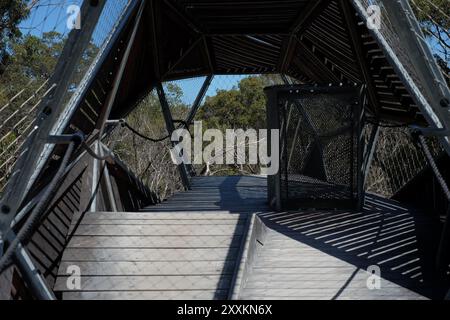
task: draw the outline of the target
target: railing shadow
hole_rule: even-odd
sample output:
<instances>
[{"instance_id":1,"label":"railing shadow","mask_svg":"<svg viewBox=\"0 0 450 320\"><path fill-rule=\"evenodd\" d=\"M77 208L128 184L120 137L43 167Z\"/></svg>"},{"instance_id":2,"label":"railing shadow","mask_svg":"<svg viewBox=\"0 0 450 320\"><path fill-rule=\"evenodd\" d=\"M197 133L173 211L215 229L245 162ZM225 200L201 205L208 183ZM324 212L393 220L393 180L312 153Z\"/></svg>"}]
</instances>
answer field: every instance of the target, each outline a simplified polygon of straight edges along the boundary
<instances>
[{"instance_id":1,"label":"railing shadow","mask_svg":"<svg viewBox=\"0 0 450 320\"><path fill-rule=\"evenodd\" d=\"M366 202L363 210L359 212L346 211L314 210L276 213L272 212L259 214L261 218L268 227L293 239L353 265L360 270L366 270L370 266L380 266L382 278L429 298L442 298L444 293L440 280L435 278L434 261L439 232L439 227L438 223L420 212L402 205L397 202L373 195L367 195ZM346 283L336 294L336 299L352 279L348 279Z\"/></svg>"}]
</instances>

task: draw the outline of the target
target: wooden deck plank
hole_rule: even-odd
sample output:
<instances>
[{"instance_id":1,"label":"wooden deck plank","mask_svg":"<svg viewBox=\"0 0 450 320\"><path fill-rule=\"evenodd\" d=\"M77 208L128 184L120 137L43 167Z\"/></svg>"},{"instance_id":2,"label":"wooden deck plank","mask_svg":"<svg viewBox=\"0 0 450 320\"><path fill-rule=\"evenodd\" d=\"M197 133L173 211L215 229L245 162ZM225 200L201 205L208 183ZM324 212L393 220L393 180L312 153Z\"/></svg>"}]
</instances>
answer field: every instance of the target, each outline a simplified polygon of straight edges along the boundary
<instances>
[{"instance_id":1,"label":"wooden deck plank","mask_svg":"<svg viewBox=\"0 0 450 320\"><path fill-rule=\"evenodd\" d=\"M242 215L223 210L213 211L202 211L198 210L186 211L187 210L169 212L163 211L156 211L160 206L155 206L156 210L151 212L114 212L116 213L108 212L99 212L86 214L85 219L106 219L110 220L119 219L127 219L134 220L132 219L151 220L224 220L235 220L243 218L245 219L247 215Z\"/></svg>"},{"instance_id":2,"label":"wooden deck plank","mask_svg":"<svg viewBox=\"0 0 450 320\"><path fill-rule=\"evenodd\" d=\"M228 289L231 281L231 276L213 275L207 275L199 276L195 275L179 276L169 276L153 275L151 276L95 276L81 277L81 289L76 291L144 291L185 290L195 290ZM67 277L61 276L57 278L55 285L55 290L60 291L68 291L67 286Z\"/></svg>"},{"instance_id":3,"label":"wooden deck plank","mask_svg":"<svg viewBox=\"0 0 450 320\"><path fill-rule=\"evenodd\" d=\"M236 256L238 251L238 247L226 247L216 248L164 248L166 249L151 248L68 248L64 253L62 260L74 262L91 261L146 261L150 262L171 261L222 261L230 257Z\"/></svg>"},{"instance_id":4,"label":"wooden deck plank","mask_svg":"<svg viewBox=\"0 0 450 320\"><path fill-rule=\"evenodd\" d=\"M240 244L240 237L234 237L233 235L221 236L184 236L170 235L168 236L125 236L121 237L99 236L74 236L68 245L69 248L221 248L238 247Z\"/></svg>"},{"instance_id":5,"label":"wooden deck plank","mask_svg":"<svg viewBox=\"0 0 450 320\"><path fill-rule=\"evenodd\" d=\"M270 230L265 237L262 249L255 260L245 286L240 295L243 299L360 299L428 299L436 295L439 289L434 288L430 266L432 265L433 239L429 236L436 227L436 222L425 215L397 202L370 195L362 212L313 210L276 213L270 212L259 214L262 221ZM369 266L380 266L380 289L368 290L367 281L371 274L366 271Z\"/></svg>"},{"instance_id":6,"label":"wooden deck plank","mask_svg":"<svg viewBox=\"0 0 450 320\"><path fill-rule=\"evenodd\" d=\"M167 235L190 236L216 236L231 235L233 236L242 235L246 226L240 223L233 225L84 225L86 224L80 225L76 231L75 235L80 236L163 236Z\"/></svg>"},{"instance_id":7,"label":"wooden deck plank","mask_svg":"<svg viewBox=\"0 0 450 320\"><path fill-rule=\"evenodd\" d=\"M194 179L193 189L177 195L155 206L149 207L137 212L101 212L87 213L80 223L73 223L72 226L77 228L63 256L55 289L61 292L65 299L156 299L160 298L173 299L223 299L227 298L248 226L248 222L252 212L267 211L265 203L265 179L252 179L248 181L239 177L223 178L216 179ZM80 269L82 276L82 288L78 291L68 291L66 284L68 266L77 265Z\"/></svg>"},{"instance_id":8,"label":"wooden deck plank","mask_svg":"<svg viewBox=\"0 0 450 320\"><path fill-rule=\"evenodd\" d=\"M216 275L227 274L231 275L233 273L236 261L232 260L222 261L200 261L187 260L183 261L167 261L161 262L151 261L101 261L80 262L66 261L61 263L58 274L61 276L67 276L66 270L72 265L76 264L80 268L82 276L149 276L157 274L160 275Z\"/></svg>"},{"instance_id":9,"label":"wooden deck plank","mask_svg":"<svg viewBox=\"0 0 450 320\"><path fill-rule=\"evenodd\" d=\"M283 285L295 287L308 287L310 283L314 284L319 283L324 286L329 285L344 285L349 279L350 281L348 287L356 286L366 288L369 275L366 271L358 268L354 268L352 270L341 268L341 270L337 269L322 269L323 273L305 273L301 271L297 274L289 273L278 274L274 273L263 273L259 270L253 274L250 275L248 289L252 286L258 287L263 286L268 287L272 286L276 288L279 285ZM381 287L387 287L398 286L398 285L388 280L381 278ZM403 280L404 278L401 274L391 273L391 279L399 280ZM383 272L382 276L386 276Z\"/></svg>"},{"instance_id":10,"label":"wooden deck plank","mask_svg":"<svg viewBox=\"0 0 450 320\"><path fill-rule=\"evenodd\" d=\"M226 299L229 290L182 290L184 291L175 290L173 291L99 291L77 292L63 292L63 300L210 300L217 299L222 300Z\"/></svg>"},{"instance_id":11,"label":"wooden deck plank","mask_svg":"<svg viewBox=\"0 0 450 320\"><path fill-rule=\"evenodd\" d=\"M373 290L368 292L367 289L346 289L337 297L339 290L326 288L313 288L311 289L305 289L301 291L302 300L371 300L426 300L426 298L411 291L407 292L402 288L390 288L389 292ZM286 289L272 290L268 291L267 289L251 289L242 296L242 299L257 300L281 300L285 299L294 300L299 298L299 289Z\"/></svg>"},{"instance_id":12,"label":"wooden deck plank","mask_svg":"<svg viewBox=\"0 0 450 320\"><path fill-rule=\"evenodd\" d=\"M154 225L152 226L161 225L201 225L205 226L218 225L229 225L244 224L247 219L212 219L208 220L202 219L167 219L163 220L141 219L111 219L85 218L79 225Z\"/></svg>"}]
</instances>

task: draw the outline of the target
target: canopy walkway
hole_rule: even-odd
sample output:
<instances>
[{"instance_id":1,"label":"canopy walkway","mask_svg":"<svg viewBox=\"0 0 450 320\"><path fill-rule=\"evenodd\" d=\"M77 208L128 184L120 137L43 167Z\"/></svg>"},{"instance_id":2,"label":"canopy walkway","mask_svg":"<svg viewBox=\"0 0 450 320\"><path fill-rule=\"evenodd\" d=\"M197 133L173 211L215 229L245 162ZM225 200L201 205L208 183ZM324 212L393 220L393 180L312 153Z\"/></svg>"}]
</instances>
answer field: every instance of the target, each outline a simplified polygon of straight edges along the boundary
<instances>
[{"instance_id":1,"label":"canopy walkway","mask_svg":"<svg viewBox=\"0 0 450 320\"><path fill-rule=\"evenodd\" d=\"M448 166L450 151L450 99L448 61L442 62L429 45L446 45L445 40L426 37L414 14L415 2L406 0L258 1L142 0L79 0L81 27L62 32L54 73L36 76L0 91L7 104L0 106L0 299L430 299L444 299L450 292L450 199ZM220 91L214 84L216 77L235 75L269 75L277 79L265 91L267 99L267 128L279 131L278 152L270 146L270 155L281 162L278 172L269 175L231 176L209 176L209 161L203 171L188 163L171 163L168 156L156 178L142 180L155 159L134 158L146 162L133 171L115 149L117 139L124 131L148 144L163 143L163 150L178 150L180 144L169 139L178 128L190 128L210 89ZM43 0L29 2L32 17L28 22L29 36L45 38L67 24L58 16L67 8ZM145 98L157 101L166 136L148 137L126 120ZM187 79L202 79L200 85L187 85L191 97L186 115L175 120L168 86ZM182 190L163 197L156 180L173 168ZM376 7L381 16L378 27L371 14ZM47 20L54 20L55 25L44 31ZM25 75L31 73L29 66L21 66Z\"/></svg>"},{"instance_id":2,"label":"canopy walkway","mask_svg":"<svg viewBox=\"0 0 450 320\"><path fill-rule=\"evenodd\" d=\"M84 216L64 252L54 289L64 299L281 299L429 299L443 294L433 282L433 255L429 253L438 239L427 234L438 227L433 220L396 202L370 195L362 212L309 210L305 211L273 212L266 205L266 182L264 177L200 177L193 179L192 189L176 195L162 204L145 208L137 212L92 212ZM83 270L82 287L78 290L67 290L67 268L76 264ZM367 285L367 267L371 265L381 265L381 290L368 290Z\"/></svg>"}]
</instances>

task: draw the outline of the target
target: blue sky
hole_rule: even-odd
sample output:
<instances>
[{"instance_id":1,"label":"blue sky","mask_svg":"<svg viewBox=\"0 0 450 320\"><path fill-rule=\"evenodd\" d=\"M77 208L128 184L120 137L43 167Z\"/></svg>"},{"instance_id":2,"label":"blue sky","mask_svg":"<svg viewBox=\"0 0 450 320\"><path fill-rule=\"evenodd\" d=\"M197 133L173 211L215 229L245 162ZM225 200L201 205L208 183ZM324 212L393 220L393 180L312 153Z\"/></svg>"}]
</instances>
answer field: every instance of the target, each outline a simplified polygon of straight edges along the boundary
<instances>
[{"instance_id":1,"label":"blue sky","mask_svg":"<svg viewBox=\"0 0 450 320\"><path fill-rule=\"evenodd\" d=\"M21 30L25 35L29 33L37 36L41 36L43 32L56 31L62 34L67 34L68 30L66 26L67 16L66 11L69 5L74 4L79 5L83 0L73 0L69 1L65 0L41 0L32 10L28 19L22 22L20 25Z\"/></svg>"},{"instance_id":2,"label":"blue sky","mask_svg":"<svg viewBox=\"0 0 450 320\"><path fill-rule=\"evenodd\" d=\"M67 35L70 30L67 27L67 22L69 15L68 8L73 5L80 6L84 0L40 0L36 6L32 10L29 17L20 24L19 26L24 34L31 34L37 36L42 36L43 33L51 31L56 31L63 35ZM97 27L93 34L94 41L97 45L101 45L105 38L113 28L117 21L127 2L126 0L113 0L111 1L107 1L104 8Z\"/></svg>"},{"instance_id":3,"label":"blue sky","mask_svg":"<svg viewBox=\"0 0 450 320\"><path fill-rule=\"evenodd\" d=\"M200 89L204 82L205 77L200 77L196 78L192 78L183 80L175 81L178 86L180 86L184 94L182 98L183 102L188 105L192 105ZM247 75L217 75L213 79L209 88L205 96L211 96L215 95L217 90L229 90L238 85L239 81L243 79Z\"/></svg>"}]
</instances>

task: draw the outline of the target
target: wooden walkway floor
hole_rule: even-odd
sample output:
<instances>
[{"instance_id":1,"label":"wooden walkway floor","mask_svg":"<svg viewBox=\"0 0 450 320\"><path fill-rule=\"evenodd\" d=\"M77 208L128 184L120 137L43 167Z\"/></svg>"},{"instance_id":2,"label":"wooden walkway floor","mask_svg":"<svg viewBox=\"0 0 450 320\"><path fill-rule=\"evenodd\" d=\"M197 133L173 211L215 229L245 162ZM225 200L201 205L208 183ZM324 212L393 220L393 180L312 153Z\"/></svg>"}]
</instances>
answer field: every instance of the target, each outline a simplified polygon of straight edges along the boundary
<instances>
[{"instance_id":1,"label":"wooden walkway floor","mask_svg":"<svg viewBox=\"0 0 450 320\"><path fill-rule=\"evenodd\" d=\"M266 206L266 179L261 177L199 177L193 179L192 190L177 194L167 201L137 213L88 213L82 221L64 253L55 287L64 299L226 299L232 297L243 299L426 299L442 294L434 289L430 266L433 256L433 229L437 226L422 214L387 199L370 196L363 212L326 211L272 212ZM381 289L369 290L366 284L369 276L366 271L369 265L378 265L381 269ZM82 276L80 290L70 290L67 286L67 269L74 265L79 266ZM262 236L253 234L257 222L265 231ZM251 260L248 248L259 246ZM251 219L255 215L259 218Z\"/></svg>"},{"instance_id":2,"label":"wooden walkway floor","mask_svg":"<svg viewBox=\"0 0 450 320\"><path fill-rule=\"evenodd\" d=\"M88 213L82 221L64 253L55 287L64 299L227 299L234 284L234 277L241 261L241 253L249 227L251 212L266 210L265 199L265 178L242 179L238 177L229 178L195 178L192 182L192 190L174 195L170 200L136 213ZM67 285L67 270L72 265L80 266L82 277L80 290L68 290Z\"/></svg>"},{"instance_id":3,"label":"wooden walkway floor","mask_svg":"<svg viewBox=\"0 0 450 320\"><path fill-rule=\"evenodd\" d=\"M263 246L258 253L240 297L246 299L361 299L368 300L381 299L385 300L441 298L444 293L434 285L432 266L437 240L432 238L439 232L434 232L437 225L423 214L393 201L370 195L366 198L366 204L362 212L331 211L313 210L298 212L275 213L271 212L259 214L261 221L267 228L266 234L259 240ZM379 288L371 289L367 285L370 275L367 271L370 266L376 266L380 268Z\"/></svg>"}]
</instances>

